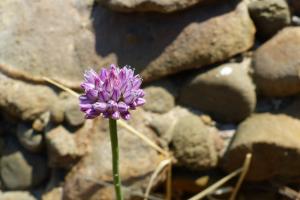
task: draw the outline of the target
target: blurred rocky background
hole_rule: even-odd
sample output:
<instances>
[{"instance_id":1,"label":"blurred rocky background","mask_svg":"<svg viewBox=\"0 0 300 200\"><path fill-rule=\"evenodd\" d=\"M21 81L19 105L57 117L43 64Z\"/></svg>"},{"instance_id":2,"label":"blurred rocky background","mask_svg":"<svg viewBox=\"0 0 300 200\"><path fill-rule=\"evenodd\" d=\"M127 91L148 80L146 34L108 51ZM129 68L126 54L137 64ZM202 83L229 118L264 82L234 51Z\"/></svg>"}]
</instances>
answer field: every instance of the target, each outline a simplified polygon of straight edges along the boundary
<instances>
[{"instance_id":1,"label":"blurred rocky background","mask_svg":"<svg viewBox=\"0 0 300 200\"><path fill-rule=\"evenodd\" d=\"M251 153L253 157L250 168L237 199L252 200L296 199L300 188L300 0L112 0L0 0L0 196L0 200L114 200L111 173L111 153L106 120L85 120L78 106L78 99L70 94L47 82L44 77L49 78L79 92L84 70L90 68L98 69L116 62L119 66L130 65L143 77L147 103L143 108L134 112L130 125L172 154L174 158L172 186L172 195L175 200L187 199L243 165L246 153ZM142 199L152 174L163 159L162 155L126 129L120 127L119 132L121 151L121 171L126 199L131 200ZM150 197L155 200L164 199L166 174L164 170L156 179ZM210 199L227 199L237 181L233 181L206 198Z\"/></svg>"}]
</instances>

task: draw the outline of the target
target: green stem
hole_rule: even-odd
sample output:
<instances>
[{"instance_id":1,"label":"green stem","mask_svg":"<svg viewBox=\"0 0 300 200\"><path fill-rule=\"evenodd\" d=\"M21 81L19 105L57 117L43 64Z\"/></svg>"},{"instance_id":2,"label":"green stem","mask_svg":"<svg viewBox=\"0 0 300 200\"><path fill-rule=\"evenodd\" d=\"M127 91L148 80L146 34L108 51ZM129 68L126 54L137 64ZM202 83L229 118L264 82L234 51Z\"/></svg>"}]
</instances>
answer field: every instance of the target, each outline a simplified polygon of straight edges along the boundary
<instances>
[{"instance_id":1,"label":"green stem","mask_svg":"<svg viewBox=\"0 0 300 200\"><path fill-rule=\"evenodd\" d=\"M115 190L116 196L116 200L123 200L123 197L121 189L121 180L119 172L119 148L118 144L117 127L117 121L112 119L109 119L110 136L111 140L112 156L112 161L113 175Z\"/></svg>"}]
</instances>

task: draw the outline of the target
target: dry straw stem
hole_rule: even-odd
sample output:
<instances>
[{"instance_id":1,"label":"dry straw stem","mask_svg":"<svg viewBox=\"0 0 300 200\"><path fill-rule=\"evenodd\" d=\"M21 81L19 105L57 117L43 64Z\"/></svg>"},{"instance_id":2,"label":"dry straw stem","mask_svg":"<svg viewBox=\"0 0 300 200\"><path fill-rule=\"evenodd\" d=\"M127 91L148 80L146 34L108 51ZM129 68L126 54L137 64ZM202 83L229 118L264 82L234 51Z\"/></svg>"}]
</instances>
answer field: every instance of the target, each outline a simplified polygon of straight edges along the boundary
<instances>
[{"instance_id":1,"label":"dry straw stem","mask_svg":"<svg viewBox=\"0 0 300 200\"><path fill-rule=\"evenodd\" d=\"M227 182L231 179L238 175L238 174L242 172L242 168L239 168L221 179L220 180L209 187L196 195L188 199L189 200L199 200L203 198L209 194L210 194Z\"/></svg>"},{"instance_id":2,"label":"dry straw stem","mask_svg":"<svg viewBox=\"0 0 300 200\"><path fill-rule=\"evenodd\" d=\"M300 200L300 194L299 192L292 189L286 186L281 187L279 189L279 193L283 195L284 196L288 197L289 199L296 200Z\"/></svg>"},{"instance_id":3,"label":"dry straw stem","mask_svg":"<svg viewBox=\"0 0 300 200\"><path fill-rule=\"evenodd\" d=\"M58 82L51 79L47 77L43 77L44 80L64 90L68 92L74 96L77 97L81 96L78 94L78 93L71 89L67 87L66 87L63 85L59 83Z\"/></svg>"},{"instance_id":4,"label":"dry straw stem","mask_svg":"<svg viewBox=\"0 0 300 200\"><path fill-rule=\"evenodd\" d=\"M221 179L220 180L209 187L191 198L187 199L190 200L199 200L212 193L217 189L227 182L231 179L238 175L240 172L241 174L241 175L235 188L233 192L233 195L231 195L230 200L234 199L241 185L241 184L245 177L248 171L250 164L252 156L252 154L247 154L245 159L244 162L243 167L240 168L229 174Z\"/></svg>"},{"instance_id":5,"label":"dry straw stem","mask_svg":"<svg viewBox=\"0 0 300 200\"><path fill-rule=\"evenodd\" d=\"M239 190L247 174L250 167L252 156L251 152L250 154L249 152L246 156L242 169L242 171L237 183L229 199L230 200L235 200Z\"/></svg>"},{"instance_id":6,"label":"dry straw stem","mask_svg":"<svg viewBox=\"0 0 300 200\"><path fill-rule=\"evenodd\" d=\"M167 176L166 187L166 200L171 200L172 198L172 159L168 166Z\"/></svg>"},{"instance_id":7,"label":"dry straw stem","mask_svg":"<svg viewBox=\"0 0 300 200\"><path fill-rule=\"evenodd\" d=\"M171 159L164 159L166 160L162 160L155 170L151 176L150 180L148 185L144 196L144 200L147 200L149 197L150 192L154 182L157 177L160 173L166 166L170 166L170 165L172 161Z\"/></svg>"}]
</instances>

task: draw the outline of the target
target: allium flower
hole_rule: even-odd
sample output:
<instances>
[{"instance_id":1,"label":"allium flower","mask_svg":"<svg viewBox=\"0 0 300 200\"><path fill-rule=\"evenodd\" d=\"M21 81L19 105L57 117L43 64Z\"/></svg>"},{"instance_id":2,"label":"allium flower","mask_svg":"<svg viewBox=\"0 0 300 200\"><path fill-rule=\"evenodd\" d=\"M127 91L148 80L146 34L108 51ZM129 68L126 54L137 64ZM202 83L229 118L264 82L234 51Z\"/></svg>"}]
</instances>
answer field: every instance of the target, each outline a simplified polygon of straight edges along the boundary
<instances>
[{"instance_id":1,"label":"allium flower","mask_svg":"<svg viewBox=\"0 0 300 200\"><path fill-rule=\"evenodd\" d=\"M130 115L129 110L134 110L138 106L142 106L145 102L144 95L144 91L140 88L142 81L141 77L139 75L135 75L133 70L126 66L120 69L114 65L111 65L110 68L102 68L98 75L94 70L91 69L85 72L84 76L85 80L81 85L84 90L84 94L79 97L80 103L80 107L81 111L85 112L85 117L88 119L92 119L100 115L106 118L118 119L122 118L126 120L130 119Z\"/></svg>"}]
</instances>

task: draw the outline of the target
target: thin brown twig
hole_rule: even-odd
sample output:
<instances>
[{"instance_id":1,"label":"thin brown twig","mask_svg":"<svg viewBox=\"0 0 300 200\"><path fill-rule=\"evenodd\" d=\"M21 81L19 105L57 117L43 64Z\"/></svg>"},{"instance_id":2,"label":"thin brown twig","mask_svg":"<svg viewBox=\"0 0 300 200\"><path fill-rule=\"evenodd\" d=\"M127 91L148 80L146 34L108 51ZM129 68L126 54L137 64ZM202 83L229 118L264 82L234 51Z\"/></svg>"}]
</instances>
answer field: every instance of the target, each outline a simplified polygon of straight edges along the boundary
<instances>
[{"instance_id":1,"label":"thin brown twig","mask_svg":"<svg viewBox=\"0 0 300 200\"><path fill-rule=\"evenodd\" d=\"M249 152L246 156L242 169L241 175L240 176L235 187L234 188L233 192L232 192L230 197L229 200L235 200L239 190L247 174L250 167L252 156L251 152L250 154Z\"/></svg>"},{"instance_id":2,"label":"thin brown twig","mask_svg":"<svg viewBox=\"0 0 300 200\"><path fill-rule=\"evenodd\" d=\"M172 159L171 161L168 165L167 177L166 186L166 200L171 200L172 198Z\"/></svg>"},{"instance_id":3,"label":"thin brown twig","mask_svg":"<svg viewBox=\"0 0 300 200\"><path fill-rule=\"evenodd\" d=\"M158 166L157 166L155 170L151 176L150 180L148 185L144 196L144 200L147 200L149 198L150 192L155 180L161 171L173 161L170 159L165 159L167 160L162 160Z\"/></svg>"}]
</instances>

